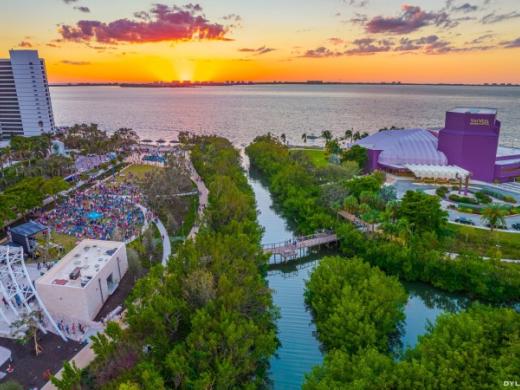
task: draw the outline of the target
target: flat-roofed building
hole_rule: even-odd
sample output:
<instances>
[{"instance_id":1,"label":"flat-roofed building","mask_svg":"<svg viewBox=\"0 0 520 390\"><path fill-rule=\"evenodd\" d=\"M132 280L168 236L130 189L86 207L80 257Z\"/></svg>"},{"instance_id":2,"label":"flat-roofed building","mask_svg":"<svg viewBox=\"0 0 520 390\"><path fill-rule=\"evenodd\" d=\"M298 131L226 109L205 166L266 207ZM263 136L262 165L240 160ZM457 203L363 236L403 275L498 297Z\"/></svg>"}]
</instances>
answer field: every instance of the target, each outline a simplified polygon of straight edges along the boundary
<instances>
[{"instance_id":1,"label":"flat-roofed building","mask_svg":"<svg viewBox=\"0 0 520 390\"><path fill-rule=\"evenodd\" d=\"M0 139L7 139L14 135L35 136L54 131L55 126L48 84L46 69L44 60L39 58L37 50L11 50L9 59L0 59Z\"/></svg>"},{"instance_id":2,"label":"flat-roofed building","mask_svg":"<svg viewBox=\"0 0 520 390\"><path fill-rule=\"evenodd\" d=\"M128 269L128 264L125 244L123 242L95 240L86 239L82 241L43 276L36 281L36 290L47 308L56 318L64 317L82 321L90 321L94 319L109 297L117 288Z\"/></svg>"}]
</instances>

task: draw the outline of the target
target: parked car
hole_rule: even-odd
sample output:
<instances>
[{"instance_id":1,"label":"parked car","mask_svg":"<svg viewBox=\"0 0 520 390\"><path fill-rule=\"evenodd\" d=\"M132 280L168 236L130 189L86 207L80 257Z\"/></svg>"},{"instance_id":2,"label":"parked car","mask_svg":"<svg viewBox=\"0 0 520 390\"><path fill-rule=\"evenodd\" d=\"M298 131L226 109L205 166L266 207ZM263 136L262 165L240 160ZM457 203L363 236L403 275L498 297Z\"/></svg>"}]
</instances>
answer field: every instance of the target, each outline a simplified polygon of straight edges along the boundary
<instances>
[{"instance_id":1,"label":"parked car","mask_svg":"<svg viewBox=\"0 0 520 390\"><path fill-rule=\"evenodd\" d=\"M498 224L495 228L495 229L504 230L508 230L507 226L499 225ZM491 228L491 225L490 224L486 224L486 227Z\"/></svg>"},{"instance_id":2,"label":"parked car","mask_svg":"<svg viewBox=\"0 0 520 390\"><path fill-rule=\"evenodd\" d=\"M467 218L464 217L460 217L455 219L455 222L467 225L471 225L473 226L476 224L473 221Z\"/></svg>"}]
</instances>

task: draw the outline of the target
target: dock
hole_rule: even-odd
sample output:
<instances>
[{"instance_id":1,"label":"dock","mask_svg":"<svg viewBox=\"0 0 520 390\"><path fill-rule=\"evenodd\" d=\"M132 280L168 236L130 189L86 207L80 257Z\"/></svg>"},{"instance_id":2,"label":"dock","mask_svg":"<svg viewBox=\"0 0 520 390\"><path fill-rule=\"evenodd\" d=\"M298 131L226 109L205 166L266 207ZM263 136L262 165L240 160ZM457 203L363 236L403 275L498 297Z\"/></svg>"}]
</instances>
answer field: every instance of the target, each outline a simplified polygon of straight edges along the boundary
<instances>
[{"instance_id":1,"label":"dock","mask_svg":"<svg viewBox=\"0 0 520 390\"><path fill-rule=\"evenodd\" d=\"M298 237L293 239L276 243L263 245L264 253L271 255L274 262L274 264L285 263L289 261L298 259L307 255L309 249L334 243L338 241L336 234L331 232L322 232L311 235Z\"/></svg>"}]
</instances>

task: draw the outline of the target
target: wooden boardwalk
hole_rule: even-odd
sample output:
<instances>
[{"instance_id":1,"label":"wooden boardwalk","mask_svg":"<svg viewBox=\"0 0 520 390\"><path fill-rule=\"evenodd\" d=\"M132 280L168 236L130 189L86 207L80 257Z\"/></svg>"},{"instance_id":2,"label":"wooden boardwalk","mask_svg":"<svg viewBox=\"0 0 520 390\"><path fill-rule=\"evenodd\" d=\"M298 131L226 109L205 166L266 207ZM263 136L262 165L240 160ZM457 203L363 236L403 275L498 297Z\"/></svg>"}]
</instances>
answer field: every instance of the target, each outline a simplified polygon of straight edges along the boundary
<instances>
[{"instance_id":1,"label":"wooden boardwalk","mask_svg":"<svg viewBox=\"0 0 520 390\"><path fill-rule=\"evenodd\" d=\"M291 240L272 244L267 244L263 246L264 252L270 254L275 264L280 263L284 263L291 260L295 260L304 256L308 253L308 249L337 242L337 238L336 234L329 232L325 232L321 233L317 233L309 236L297 237Z\"/></svg>"}]
</instances>

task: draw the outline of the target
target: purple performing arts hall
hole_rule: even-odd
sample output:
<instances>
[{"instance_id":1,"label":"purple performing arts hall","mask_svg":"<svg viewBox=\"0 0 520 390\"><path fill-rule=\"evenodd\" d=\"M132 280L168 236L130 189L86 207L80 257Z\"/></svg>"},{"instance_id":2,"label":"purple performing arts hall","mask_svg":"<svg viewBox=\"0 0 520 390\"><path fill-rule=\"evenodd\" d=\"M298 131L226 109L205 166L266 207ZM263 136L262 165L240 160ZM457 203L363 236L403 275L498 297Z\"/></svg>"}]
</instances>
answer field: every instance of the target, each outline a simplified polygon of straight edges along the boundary
<instances>
[{"instance_id":1,"label":"purple performing arts hall","mask_svg":"<svg viewBox=\"0 0 520 390\"><path fill-rule=\"evenodd\" d=\"M456 108L446 112L445 127L438 131L422 129L389 130L380 132L363 139L356 143L368 150L368 170L372 171L378 169L398 173L413 171L410 167L416 166L437 168L448 167L459 167L469 172L471 179L489 182L504 182L511 181L520 176L520 149L500 147L499 142L500 128L501 124L497 117L497 110L488 108Z\"/></svg>"}]
</instances>

